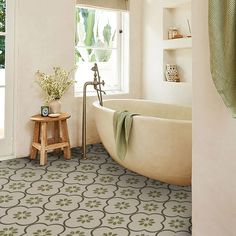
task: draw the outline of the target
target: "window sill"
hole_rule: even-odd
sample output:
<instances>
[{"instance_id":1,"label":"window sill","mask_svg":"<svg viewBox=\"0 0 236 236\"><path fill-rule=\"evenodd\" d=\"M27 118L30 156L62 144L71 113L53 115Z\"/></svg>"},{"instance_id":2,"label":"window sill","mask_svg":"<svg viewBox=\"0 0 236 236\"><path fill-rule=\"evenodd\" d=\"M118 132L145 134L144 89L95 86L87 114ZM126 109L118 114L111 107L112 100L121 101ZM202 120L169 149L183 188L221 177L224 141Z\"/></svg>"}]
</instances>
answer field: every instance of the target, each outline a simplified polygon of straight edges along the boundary
<instances>
[{"instance_id":1,"label":"window sill","mask_svg":"<svg viewBox=\"0 0 236 236\"><path fill-rule=\"evenodd\" d=\"M106 91L106 94L102 94L103 96L122 95L128 95L129 93L130 92L119 90L116 90L112 91ZM95 91L87 91L86 96L89 97L95 97L97 96L97 92ZM83 92L75 92L74 95L76 97L83 97Z\"/></svg>"}]
</instances>

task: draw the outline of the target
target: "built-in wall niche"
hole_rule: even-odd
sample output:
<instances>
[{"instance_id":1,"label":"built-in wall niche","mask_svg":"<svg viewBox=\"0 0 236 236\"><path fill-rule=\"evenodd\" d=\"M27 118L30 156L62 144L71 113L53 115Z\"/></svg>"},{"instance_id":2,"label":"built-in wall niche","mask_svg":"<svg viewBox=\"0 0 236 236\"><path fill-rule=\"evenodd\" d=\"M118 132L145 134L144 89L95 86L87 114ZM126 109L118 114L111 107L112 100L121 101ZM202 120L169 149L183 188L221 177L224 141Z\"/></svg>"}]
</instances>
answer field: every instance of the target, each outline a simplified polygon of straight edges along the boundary
<instances>
[{"instance_id":1,"label":"built-in wall niche","mask_svg":"<svg viewBox=\"0 0 236 236\"><path fill-rule=\"evenodd\" d=\"M179 82L190 83L192 82L192 53L191 22L191 0L160 0L160 4L162 9L162 39L163 61L163 80L167 81L165 74L167 64L172 64L177 66L180 81L174 80L171 83ZM172 27L178 30L178 37L170 40L169 31Z\"/></svg>"},{"instance_id":2,"label":"built-in wall niche","mask_svg":"<svg viewBox=\"0 0 236 236\"><path fill-rule=\"evenodd\" d=\"M192 50L189 48L184 48L186 49L176 50L164 50L163 55L163 80L166 81L165 70L166 72L166 65L169 64L173 64L177 65L178 73L179 73L180 83L183 82L191 83L192 81L192 59L191 61L192 55Z\"/></svg>"},{"instance_id":3,"label":"built-in wall niche","mask_svg":"<svg viewBox=\"0 0 236 236\"><path fill-rule=\"evenodd\" d=\"M185 38L191 36L191 0L163 0L161 2L163 9L163 40L168 40L168 33L170 29L171 28L175 28L178 30L179 34L183 36L183 38Z\"/></svg>"}]
</instances>

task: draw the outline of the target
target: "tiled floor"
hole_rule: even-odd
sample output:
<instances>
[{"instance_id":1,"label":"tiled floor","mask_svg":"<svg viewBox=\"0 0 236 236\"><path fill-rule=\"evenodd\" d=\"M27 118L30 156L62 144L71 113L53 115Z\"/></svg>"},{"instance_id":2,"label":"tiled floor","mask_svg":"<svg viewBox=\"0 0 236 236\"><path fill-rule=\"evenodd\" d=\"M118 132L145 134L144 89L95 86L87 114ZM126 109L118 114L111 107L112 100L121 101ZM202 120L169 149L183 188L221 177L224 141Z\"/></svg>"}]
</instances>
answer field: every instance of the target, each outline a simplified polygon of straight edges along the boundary
<instances>
[{"instance_id":1,"label":"tiled floor","mask_svg":"<svg viewBox=\"0 0 236 236\"><path fill-rule=\"evenodd\" d=\"M73 159L65 162L62 157L49 155L49 163L45 166L40 166L38 160L32 161L26 158L0 162L0 236L16 235L49 236L61 235L66 236L129 236L183 236L191 235L191 188L171 185L152 180L134 173L120 166L111 159L101 144L89 146L88 160L78 160L81 151L77 148L72 150Z\"/></svg>"}]
</instances>

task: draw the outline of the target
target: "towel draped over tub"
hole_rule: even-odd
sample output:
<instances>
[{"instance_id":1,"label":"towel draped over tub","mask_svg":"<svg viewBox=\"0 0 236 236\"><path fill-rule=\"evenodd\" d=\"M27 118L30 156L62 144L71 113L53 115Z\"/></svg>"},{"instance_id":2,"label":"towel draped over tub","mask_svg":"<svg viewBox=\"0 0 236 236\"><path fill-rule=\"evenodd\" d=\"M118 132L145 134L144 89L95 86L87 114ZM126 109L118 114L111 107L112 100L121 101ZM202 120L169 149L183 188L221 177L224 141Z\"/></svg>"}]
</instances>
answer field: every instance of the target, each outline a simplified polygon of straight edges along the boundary
<instances>
[{"instance_id":1,"label":"towel draped over tub","mask_svg":"<svg viewBox=\"0 0 236 236\"><path fill-rule=\"evenodd\" d=\"M126 111L117 111L114 113L113 120L113 126L114 136L116 144L116 152L119 159L123 160L125 157L127 151L129 138L131 130L133 118L133 116L137 115L139 115L135 113L131 113L125 110Z\"/></svg>"}]
</instances>

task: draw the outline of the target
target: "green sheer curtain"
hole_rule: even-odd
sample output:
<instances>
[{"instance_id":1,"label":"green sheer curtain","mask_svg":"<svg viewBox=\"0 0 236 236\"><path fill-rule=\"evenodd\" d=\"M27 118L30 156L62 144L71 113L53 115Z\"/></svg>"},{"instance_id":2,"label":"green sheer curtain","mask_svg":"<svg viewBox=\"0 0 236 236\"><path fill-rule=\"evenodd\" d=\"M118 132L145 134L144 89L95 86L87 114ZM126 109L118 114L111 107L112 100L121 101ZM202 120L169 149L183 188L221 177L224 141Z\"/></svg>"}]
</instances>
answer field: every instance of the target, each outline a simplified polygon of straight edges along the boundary
<instances>
[{"instance_id":1,"label":"green sheer curtain","mask_svg":"<svg viewBox=\"0 0 236 236\"><path fill-rule=\"evenodd\" d=\"M222 98L225 104L232 111L234 119L236 116L236 0L209 0L209 32L210 52L211 68L212 78L218 91Z\"/></svg>"}]
</instances>

